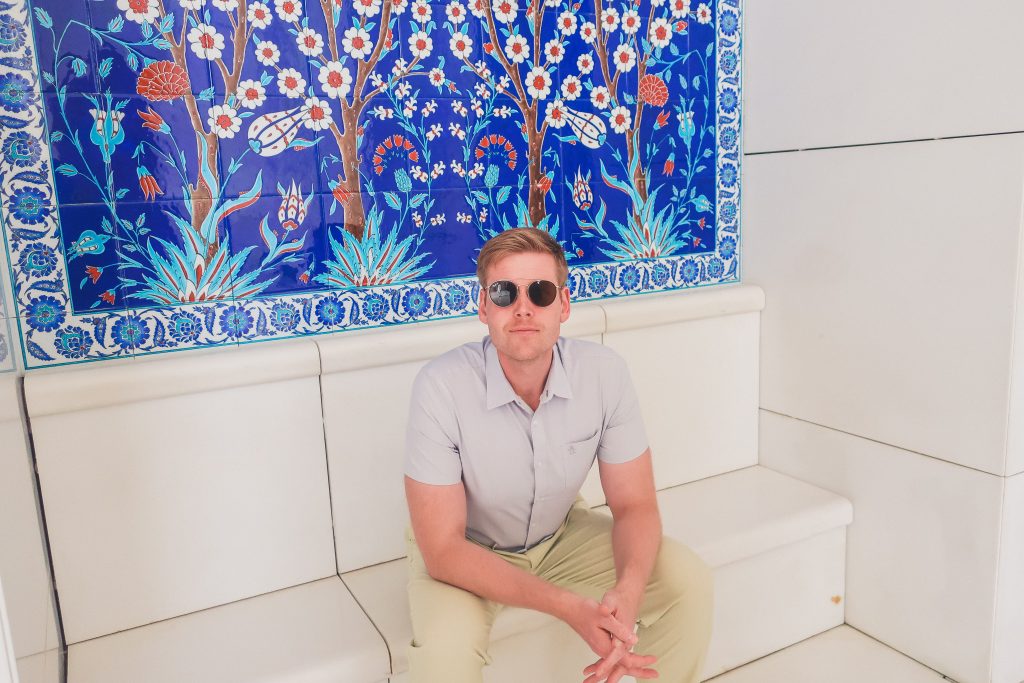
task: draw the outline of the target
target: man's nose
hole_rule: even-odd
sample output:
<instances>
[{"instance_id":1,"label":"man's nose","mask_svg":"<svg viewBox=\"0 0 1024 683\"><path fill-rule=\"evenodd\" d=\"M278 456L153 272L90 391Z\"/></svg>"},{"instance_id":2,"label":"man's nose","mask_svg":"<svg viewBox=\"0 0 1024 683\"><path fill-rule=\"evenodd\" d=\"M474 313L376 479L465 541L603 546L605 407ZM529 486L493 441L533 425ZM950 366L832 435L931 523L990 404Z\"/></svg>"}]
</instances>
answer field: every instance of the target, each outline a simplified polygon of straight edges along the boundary
<instances>
[{"instance_id":1,"label":"man's nose","mask_svg":"<svg viewBox=\"0 0 1024 683\"><path fill-rule=\"evenodd\" d=\"M524 288L520 288L518 295L514 303L514 312L517 317L521 317L532 316L533 312L533 306Z\"/></svg>"}]
</instances>

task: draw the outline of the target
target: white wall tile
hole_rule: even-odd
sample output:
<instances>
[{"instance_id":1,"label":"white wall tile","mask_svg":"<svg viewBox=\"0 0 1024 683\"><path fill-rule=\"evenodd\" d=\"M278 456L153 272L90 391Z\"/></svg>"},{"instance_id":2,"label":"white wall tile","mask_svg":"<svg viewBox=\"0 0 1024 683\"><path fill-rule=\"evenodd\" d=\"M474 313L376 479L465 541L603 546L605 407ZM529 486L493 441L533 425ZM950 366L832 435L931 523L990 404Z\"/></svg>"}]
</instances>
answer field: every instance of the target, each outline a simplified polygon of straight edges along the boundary
<instances>
[{"instance_id":1,"label":"white wall tile","mask_svg":"<svg viewBox=\"0 0 1024 683\"><path fill-rule=\"evenodd\" d=\"M1011 476L1024 472L1024 206L1022 206L1020 221L1022 237L1019 242L1017 261L1018 267L1016 289L1017 294L1012 332L1010 383L1010 396L1006 453L1004 472L1005 476Z\"/></svg>"},{"instance_id":2,"label":"white wall tile","mask_svg":"<svg viewBox=\"0 0 1024 683\"><path fill-rule=\"evenodd\" d=\"M604 343L622 355L627 361L639 400L652 450L656 484L659 489L757 464L758 313L744 313L605 333Z\"/></svg>"},{"instance_id":3,"label":"white wall tile","mask_svg":"<svg viewBox=\"0 0 1024 683\"><path fill-rule=\"evenodd\" d=\"M744 82L745 151L755 152L1024 130L1024 43L1018 34L1024 21L1024 4L1016 0L984 0L967 4L949 0L907 0L880 5L812 0L748 0L745 5Z\"/></svg>"},{"instance_id":4,"label":"white wall tile","mask_svg":"<svg viewBox=\"0 0 1024 683\"><path fill-rule=\"evenodd\" d=\"M335 574L318 378L302 378L32 418L34 440L66 638L71 643ZM188 362L183 356L171 362Z\"/></svg>"},{"instance_id":5,"label":"white wall tile","mask_svg":"<svg viewBox=\"0 0 1024 683\"><path fill-rule=\"evenodd\" d=\"M1003 503L999 571L996 595L996 615L992 683L1019 683L1024 680L1024 650L1021 646L1021 637L1024 632L1024 473L1006 479Z\"/></svg>"},{"instance_id":6,"label":"white wall tile","mask_svg":"<svg viewBox=\"0 0 1024 683\"><path fill-rule=\"evenodd\" d=\"M997 474L1004 473L1010 345L1020 231L1021 188L1024 175L1024 134L748 157L745 163L745 281L763 286L767 303L761 319L761 407Z\"/></svg>"},{"instance_id":7,"label":"white wall tile","mask_svg":"<svg viewBox=\"0 0 1024 683\"><path fill-rule=\"evenodd\" d=\"M761 464L843 495L853 502L854 520L847 530L846 622L961 683L989 683L996 573L1001 507L1002 478L762 410L760 432Z\"/></svg>"},{"instance_id":8,"label":"white wall tile","mask_svg":"<svg viewBox=\"0 0 1024 683\"><path fill-rule=\"evenodd\" d=\"M0 375L0 502L0 575L5 585L7 610L14 646L14 657L19 658L42 652L56 640L56 629L53 623L49 570L47 565L36 498L32 465L21 415L18 381L14 374Z\"/></svg>"}]
</instances>

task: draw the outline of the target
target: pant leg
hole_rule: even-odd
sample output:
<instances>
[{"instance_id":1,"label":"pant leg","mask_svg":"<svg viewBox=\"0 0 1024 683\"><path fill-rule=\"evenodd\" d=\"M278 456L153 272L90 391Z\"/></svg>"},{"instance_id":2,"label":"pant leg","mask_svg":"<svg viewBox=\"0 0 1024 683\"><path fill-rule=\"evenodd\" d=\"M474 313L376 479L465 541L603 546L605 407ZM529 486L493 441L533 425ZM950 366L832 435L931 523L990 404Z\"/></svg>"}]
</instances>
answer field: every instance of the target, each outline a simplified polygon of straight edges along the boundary
<instances>
[{"instance_id":1,"label":"pant leg","mask_svg":"<svg viewBox=\"0 0 1024 683\"><path fill-rule=\"evenodd\" d=\"M656 655L659 661L652 667L659 672L659 680L668 683L699 683L711 634L713 597L713 578L710 569L691 549L672 539L664 537L640 608L637 653ZM616 578L611 536L612 520L608 515L590 510L584 505L575 505L571 511L566 529L555 541L538 568L538 575L554 583L598 600L614 585Z\"/></svg>"},{"instance_id":2,"label":"pant leg","mask_svg":"<svg viewBox=\"0 0 1024 683\"><path fill-rule=\"evenodd\" d=\"M412 533L409 529L406 534L409 568L408 592L413 633L413 639L408 650L410 683L483 683L482 668L491 661L487 652L492 623L501 606L469 592L430 578Z\"/></svg>"}]
</instances>

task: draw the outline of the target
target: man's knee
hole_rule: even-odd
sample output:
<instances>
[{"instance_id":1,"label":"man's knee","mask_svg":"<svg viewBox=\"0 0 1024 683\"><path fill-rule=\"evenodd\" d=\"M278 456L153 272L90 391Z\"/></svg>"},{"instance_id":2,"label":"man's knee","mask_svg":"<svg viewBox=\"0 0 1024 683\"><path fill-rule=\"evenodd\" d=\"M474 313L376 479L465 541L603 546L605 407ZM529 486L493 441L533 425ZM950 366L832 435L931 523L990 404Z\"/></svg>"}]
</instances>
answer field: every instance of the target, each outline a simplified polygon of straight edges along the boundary
<instances>
[{"instance_id":1,"label":"man's knee","mask_svg":"<svg viewBox=\"0 0 1024 683\"><path fill-rule=\"evenodd\" d=\"M430 585L410 588L410 602L413 630L413 638L410 651L410 667L435 670L439 666L448 666L456 669L479 668L489 661L487 651L493 617L486 602L478 597L450 586Z\"/></svg>"},{"instance_id":2,"label":"man's knee","mask_svg":"<svg viewBox=\"0 0 1024 683\"><path fill-rule=\"evenodd\" d=\"M671 538L664 538L652 574L652 584L657 584L663 592L676 601L684 601L688 603L704 603L708 610L713 599L714 581L712 570L693 550Z\"/></svg>"}]
</instances>

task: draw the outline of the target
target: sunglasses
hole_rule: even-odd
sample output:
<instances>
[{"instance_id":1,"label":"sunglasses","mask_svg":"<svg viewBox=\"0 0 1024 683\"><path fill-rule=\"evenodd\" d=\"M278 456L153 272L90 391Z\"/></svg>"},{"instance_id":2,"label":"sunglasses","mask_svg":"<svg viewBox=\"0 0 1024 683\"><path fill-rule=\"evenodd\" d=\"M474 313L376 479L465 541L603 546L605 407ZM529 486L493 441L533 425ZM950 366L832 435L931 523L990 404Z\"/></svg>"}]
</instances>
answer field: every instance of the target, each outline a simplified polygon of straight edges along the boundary
<instances>
[{"instance_id":1,"label":"sunglasses","mask_svg":"<svg viewBox=\"0 0 1024 683\"><path fill-rule=\"evenodd\" d=\"M547 307L555 301L560 287L552 282L544 280L537 280L525 285L518 285L508 280L499 280L490 284L487 288L488 297L492 303L499 307L506 307L511 305L516 301L521 287L525 286L529 300L538 307Z\"/></svg>"}]
</instances>

